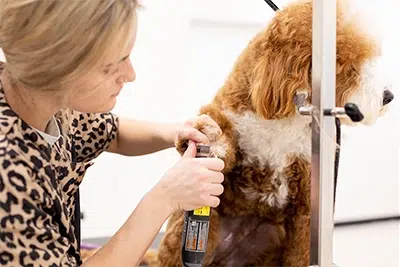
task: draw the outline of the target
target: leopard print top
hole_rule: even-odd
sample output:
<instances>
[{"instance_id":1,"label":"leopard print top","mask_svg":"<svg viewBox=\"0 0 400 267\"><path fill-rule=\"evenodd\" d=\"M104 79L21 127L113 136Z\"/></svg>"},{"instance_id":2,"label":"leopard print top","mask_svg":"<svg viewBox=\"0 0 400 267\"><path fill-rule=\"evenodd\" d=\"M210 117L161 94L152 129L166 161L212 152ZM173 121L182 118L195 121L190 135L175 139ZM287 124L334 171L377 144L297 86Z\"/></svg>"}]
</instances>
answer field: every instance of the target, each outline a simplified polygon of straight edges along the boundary
<instances>
[{"instance_id":1,"label":"leopard print top","mask_svg":"<svg viewBox=\"0 0 400 267\"><path fill-rule=\"evenodd\" d=\"M78 251L77 239L74 234L75 230L73 225L74 217L75 193L93 159L107 149L116 135L118 124L118 118L111 113L97 114L89 114L66 110L62 110L55 115L62 135L55 144L51 145L36 131L20 118L16 114L7 103L0 82L0 266L77 266L83 263ZM68 122L70 126L68 132L62 132ZM0 71L5 67L2 63Z\"/></svg>"}]
</instances>

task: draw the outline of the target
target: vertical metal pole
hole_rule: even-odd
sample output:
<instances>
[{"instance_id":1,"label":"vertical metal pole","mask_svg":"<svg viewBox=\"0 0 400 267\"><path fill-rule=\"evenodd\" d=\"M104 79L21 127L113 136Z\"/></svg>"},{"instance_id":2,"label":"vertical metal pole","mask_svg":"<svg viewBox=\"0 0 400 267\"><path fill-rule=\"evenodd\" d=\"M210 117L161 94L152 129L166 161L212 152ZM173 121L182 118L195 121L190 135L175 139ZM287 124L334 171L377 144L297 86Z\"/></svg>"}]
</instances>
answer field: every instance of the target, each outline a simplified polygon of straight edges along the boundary
<instances>
[{"instance_id":1,"label":"vertical metal pole","mask_svg":"<svg viewBox=\"0 0 400 267\"><path fill-rule=\"evenodd\" d=\"M336 0L313 0L313 6L312 39L312 104L315 109L312 121L312 159L311 182L311 243L310 265L322 267L332 267L333 263L332 259L333 249L333 209L334 175L335 137L335 120L333 116L323 116L323 109L334 108L336 95L335 91L336 83Z\"/></svg>"}]
</instances>

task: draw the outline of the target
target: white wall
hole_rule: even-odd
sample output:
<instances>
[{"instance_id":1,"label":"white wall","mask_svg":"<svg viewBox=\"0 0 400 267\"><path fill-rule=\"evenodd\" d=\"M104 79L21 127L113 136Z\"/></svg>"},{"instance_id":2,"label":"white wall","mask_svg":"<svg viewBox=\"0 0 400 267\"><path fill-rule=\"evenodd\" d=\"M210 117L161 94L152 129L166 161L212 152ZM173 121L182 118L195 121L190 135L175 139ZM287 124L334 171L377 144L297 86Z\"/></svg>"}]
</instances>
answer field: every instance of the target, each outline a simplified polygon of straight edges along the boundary
<instances>
[{"instance_id":1,"label":"white wall","mask_svg":"<svg viewBox=\"0 0 400 267\"><path fill-rule=\"evenodd\" d=\"M124 90L114 111L121 116L162 121L182 121L196 114L199 106L209 101L224 80L237 56L246 45L249 39L266 24L274 13L262 0L241 1L175 0L173 1L142 1L145 6L144 10L140 11L138 39L132 57L137 73L137 81ZM371 128L344 129L337 202L336 221L399 214L399 156L398 127L400 106L396 100L390 113ZM176 162L178 156L173 149L143 157L129 158L104 153L89 171L82 185L82 207L86 215L83 225L83 238L113 234L129 215L142 197L158 180L166 170ZM380 33L384 35L384 52L387 57L387 75L393 78L393 89L400 95L400 85L397 72L399 68L397 48L400 43L396 33L394 3L388 0L376 2L363 3L363 9L370 13L370 17L379 22L382 27ZM276 4L281 7L289 1L277 1Z\"/></svg>"}]
</instances>

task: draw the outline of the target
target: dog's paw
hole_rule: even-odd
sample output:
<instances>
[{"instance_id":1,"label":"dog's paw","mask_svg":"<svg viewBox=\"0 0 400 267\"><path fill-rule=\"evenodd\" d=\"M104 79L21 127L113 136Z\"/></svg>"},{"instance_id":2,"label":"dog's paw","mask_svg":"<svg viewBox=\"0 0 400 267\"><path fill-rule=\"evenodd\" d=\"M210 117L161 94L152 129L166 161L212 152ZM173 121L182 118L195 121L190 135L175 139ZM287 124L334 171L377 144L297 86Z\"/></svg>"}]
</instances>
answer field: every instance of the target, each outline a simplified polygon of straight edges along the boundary
<instances>
[{"instance_id":1,"label":"dog's paw","mask_svg":"<svg viewBox=\"0 0 400 267\"><path fill-rule=\"evenodd\" d=\"M222 131L219 126L215 123L210 123L206 121L198 121L194 127L201 132L206 135L210 142L211 143L216 142L222 135Z\"/></svg>"},{"instance_id":2,"label":"dog's paw","mask_svg":"<svg viewBox=\"0 0 400 267\"><path fill-rule=\"evenodd\" d=\"M188 140L193 138L196 134L197 130L202 133L208 138L208 142L211 146L211 150L213 150L213 146L222 136L222 131L218 124L207 115L202 115L194 119L190 120L185 123L186 129L184 132L180 133L178 137L175 145L178 152L182 155L186 150L188 146Z\"/></svg>"}]
</instances>

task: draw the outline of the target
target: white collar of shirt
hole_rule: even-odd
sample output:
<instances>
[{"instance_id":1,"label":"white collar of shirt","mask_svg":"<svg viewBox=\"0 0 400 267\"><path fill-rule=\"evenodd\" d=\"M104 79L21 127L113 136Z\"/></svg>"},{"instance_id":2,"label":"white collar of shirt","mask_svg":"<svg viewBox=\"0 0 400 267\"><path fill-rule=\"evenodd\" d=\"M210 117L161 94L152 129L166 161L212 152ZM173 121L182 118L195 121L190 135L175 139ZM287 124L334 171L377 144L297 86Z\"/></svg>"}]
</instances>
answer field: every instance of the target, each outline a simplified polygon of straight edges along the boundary
<instances>
[{"instance_id":1,"label":"white collar of shirt","mask_svg":"<svg viewBox=\"0 0 400 267\"><path fill-rule=\"evenodd\" d=\"M34 129L51 145L52 145L59 139L60 135L60 130L58 125L54 116L53 116L49 123L53 127L47 127L51 129L56 129L56 133L49 134L32 127Z\"/></svg>"}]
</instances>

